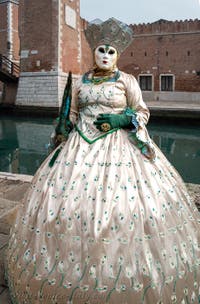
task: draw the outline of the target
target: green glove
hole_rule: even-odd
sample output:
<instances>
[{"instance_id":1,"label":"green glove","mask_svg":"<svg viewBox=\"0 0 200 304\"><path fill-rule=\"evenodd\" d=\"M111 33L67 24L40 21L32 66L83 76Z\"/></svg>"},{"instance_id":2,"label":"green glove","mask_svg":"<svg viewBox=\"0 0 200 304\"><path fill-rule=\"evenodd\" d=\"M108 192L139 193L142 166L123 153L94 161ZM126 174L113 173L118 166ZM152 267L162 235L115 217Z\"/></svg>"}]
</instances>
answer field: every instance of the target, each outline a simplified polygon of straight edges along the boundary
<instances>
[{"instance_id":1,"label":"green glove","mask_svg":"<svg viewBox=\"0 0 200 304\"><path fill-rule=\"evenodd\" d=\"M55 151L49 163L49 167L53 167L54 164L59 154L62 149L62 147L60 147L57 149L54 148L56 148L64 141L66 141L69 135L69 134L73 128L73 127L72 123L68 120L63 121L65 120L63 119L60 123L59 118L57 118L58 125L57 125L53 136L51 139L49 147L49 152L52 152L54 149L56 150Z\"/></svg>"},{"instance_id":2,"label":"green glove","mask_svg":"<svg viewBox=\"0 0 200 304\"><path fill-rule=\"evenodd\" d=\"M115 128L127 128L131 126L132 124L132 116L127 116L127 115L123 113L124 114L99 114L96 121L94 121L94 124L97 126L95 127L101 131L107 132L108 131Z\"/></svg>"},{"instance_id":3,"label":"green glove","mask_svg":"<svg viewBox=\"0 0 200 304\"><path fill-rule=\"evenodd\" d=\"M66 141L68 137L69 134L73 128L71 121L63 119L61 120L63 121L59 121L59 118L57 119L58 123L55 129L55 134L54 143L55 147L59 145L62 141Z\"/></svg>"}]
</instances>

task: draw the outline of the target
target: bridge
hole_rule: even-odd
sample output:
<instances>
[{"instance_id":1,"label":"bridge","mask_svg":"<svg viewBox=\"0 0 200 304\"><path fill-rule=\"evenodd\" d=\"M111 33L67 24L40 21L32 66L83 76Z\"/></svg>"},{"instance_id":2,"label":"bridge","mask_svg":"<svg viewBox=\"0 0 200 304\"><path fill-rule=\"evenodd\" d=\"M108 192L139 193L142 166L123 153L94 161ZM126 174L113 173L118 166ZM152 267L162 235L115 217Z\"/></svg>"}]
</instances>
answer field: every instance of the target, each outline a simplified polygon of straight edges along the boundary
<instances>
[{"instance_id":1,"label":"bridge","mask_svg":"<svg viewBox=\"0 0 200 304\"><path fill-rule=\"evenodd\" d=\"M1 53L0 55L0 81L5 82L3 83L12 82L17 82L19 77L20 69L20 67L5 56L4 57Z\"/></svg>"},{"instance_id":2,"label":"bridge","mask_svg":"<svg viewBox=\"0 0 200 304\"><path fill-rule=\"evenodd\" d=\"M20 67L15 63L5 56L1 54L0 55L0 81L4 83L4 88L2 98L2 104L15 104L16 97L18 84L19 77L20 71Z\"/></svg>"}]
</instances>

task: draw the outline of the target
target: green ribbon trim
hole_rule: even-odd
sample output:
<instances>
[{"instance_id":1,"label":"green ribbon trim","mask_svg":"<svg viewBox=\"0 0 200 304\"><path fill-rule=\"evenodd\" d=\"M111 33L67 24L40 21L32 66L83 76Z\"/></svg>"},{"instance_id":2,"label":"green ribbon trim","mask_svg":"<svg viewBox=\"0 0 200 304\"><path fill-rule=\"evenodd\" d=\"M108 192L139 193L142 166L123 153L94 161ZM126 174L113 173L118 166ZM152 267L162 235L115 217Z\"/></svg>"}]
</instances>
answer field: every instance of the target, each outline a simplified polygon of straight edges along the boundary
<instances>
[{"instance_id":1,"label":"green ribbon trim","mask_svg":"<svg viewBox=\"0 0 200 304\"><path fill-rule=\"evenodd\" d=\"M57 149L54 153L49 163L49 166L50 168L53 167L54 164L58 156L62 149L62 147L61 147Z\"/></svg>"},{"instance_id":2,"label":"green ribbon trim","mask_svg":"<svg viewBox=\"0 0 200 304\"><path fill-rule=\"evenodd\" d=\"M91 140L85 136L81 130L76 126L78 125L75 125L75 129L77 130L80 135L87 143L92 144L98 140L107 136L107 135L112 133L120 129L121 128L115 128L107 132L96 138L92 140Z\"/></svg>"},{"instance_id":3,"label":"green ribbon trim","mask_svg":"<svg viewBox=\"0 0 200 304\"><path fill-rule=\"evenodd\" d=\"M113 77L107 76L103 77L102 75L102 77L94 78L93 77L89 78L89 75L93 73L92 72L91 70L89 71L83 75L82 80L83 83L87 83L100 84L104 82L115 82L119 79L120 75L120 74L119 70L115 71L115 73Z\"/></svg>"}]
</instances>

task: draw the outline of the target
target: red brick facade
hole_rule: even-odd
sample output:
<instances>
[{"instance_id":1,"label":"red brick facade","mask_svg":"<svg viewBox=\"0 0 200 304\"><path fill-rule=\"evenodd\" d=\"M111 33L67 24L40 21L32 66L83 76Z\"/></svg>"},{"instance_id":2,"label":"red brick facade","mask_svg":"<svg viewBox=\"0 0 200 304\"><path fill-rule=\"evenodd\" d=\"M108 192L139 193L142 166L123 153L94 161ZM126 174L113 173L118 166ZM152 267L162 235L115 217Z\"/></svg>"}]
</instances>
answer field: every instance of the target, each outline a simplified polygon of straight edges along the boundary
<instances>
[{"instance_id":1,"label":"red brick facade","mask_svg":"<svg viewBox=\"0 0 200 304\"><path fill-rule=\"evenodd\" d=\"M84 35L84 30L87 26L87 21L80 17L80 0L36 0L32 1L22 0L0 0L0 53L7 56L10 54L13 61L18 62L20 53L21 56L20 61L21 72L42 73L50 73L52 77L60 77L58 91L61 92L65 81L65 76L70 69L74 75L81 74L91 68L93 63L92 54ZM160 20L151 24L147 24L131 25L134 32L134 41L121 56L118 64L119 68L134 75L139 81L143 91L152 92L170 91L179 92L200 92L200 67L199 63L200 55L200 20L196 19L197 20L173 21ZM8 42L8 4L11 4L12 34L11 49ZM28 83L25 81L24 83L20 82L20 94L17 95L22 105L23 103L23 95L27 88L23 90L23 86ZM42 90L38 102L43 98L44 93ZM39 92L36 86L32 93L34 97L35 91ZM25 76L30 78L30 85L33 74ZM151 95L152 98L160 99L160 97ZM54 85L57 86L57 80L54 78ZM19 36L18 33L18 19L19 21ZM3 85L0 82L0 91ZM25 100L28 104L30 98ZM64 76L63 83L60 79ZM51 91L56 91L53 87ZM60 99L61 93L58 93ZM38 84L40 80L38 77Z\"/></svg>"},{"instance_id":2,"label":"red brick facade","mask_svg":"<svg viewBox=\"0 0 200 304\"><path fill-rule=\"evenodd\" d=\"M88 22L86 21L87 20L81 19L82 24L81 28L82 28L81 34L82 44L82 54L81 67L82 73L83 73L89 70L93 65L93 57L92 52L85 37L84 30L85 29L87 28Z\"/></svg>"},{"instance_id":3,"label":"red brick facade","mask_svg":"<svg viewBox=\"0 0 200 304\"><path fill-rule=\"evenodd\" d=\"M162 75L168 75L173 77L174 84L173 91L200 92L200 28L200 20L178 21L173 22L162 20L149 24L132 25L135 38L133 42L129 47L122 55L119 61L119 67L123 70L135 75L139 80L139 76L146 75L144 76L152 75L152 91L161 91L161 81L160 79Z\"/></svg>"},{"instance_id":4,"label":"red brick facade","mask_svg":"<svg viewBox=\"0 0 200 304\"><path fill-rule=\"evenodd\" d=\"M57 62L58 52L57 53L58 38L55 34L58 30L57 19L58 11L56 11L56 4L54 8L54 1L49 0L45 0L41 1L37 0L32 1L20 0L19 10L20 9L19 27L21 47L20 46L21 60L21 72L31 71L39 71L43 70L48 71L54 69Z\"/></svg>"},{"instance_id":5,"label":"red brick facade","mask_svg":"<svg viewBox=\"0 0 200 304\"><path fill-rule=\"evenodd\" d=\"M0 54L5 56L17 64L19 64L19 45L18 20L18 0L0 0ZM0 80L0 102L3 89L3 84Z\"/></svg>"},{"instance_id":6,"label":"red brick facade","mask_svg":"<svg viewBox=\"0 0 200 304\"><path fill-rule=\"evenodd\" d=\"M12 60L18 64L19 64L19 53L20 43L19 39L18 24L18 19L19 21L18 14L19 10L18 8L18 4L13 4L12 7L12 11L13 17L12 15L13 27L13 38L12 47L13 53L12 51L13 57L12 55Z\"/></svg>"},{"instance_id":7,"label":"red brick facade","mask_svg":"<svg viewBox=\"0 0 200 304\"><path fill-rule=\"evenodd\" d=\"M0 54L7 55L7 3L1 3L0 6Z\"/></svg>"},{"instance_id":8,"label":"red brick facade","mask_svg":"<svg viewBox=\"0 0 200 304\"><path fill-rule=\"evenodd\" d=\"M80 31L79 8L79 1L74 1L70 3L70 1L68 0L65 0L61 1L61 46L60 44L61 52L61 58L60 58L62 66L62 70L66 72L70 70L75 74L79 74L81 70L81 46ZM66 6L72 8L74 13L76 13L74 21L75 22L74 27L70 26L66 24L66 11L65 13Z\"/></svg>"},{"instance_id":9,"label":"red brick facade","mask_svg":"<svg viewBox=\"0 0 200 304\"><path fill-rule=\"evenodd\" d=\"M18 24L18 1L16 0L8 0L6 1L0 0L0 54L10 58L12 60L17 63L19 63L19 43ZM8 28L10 28L10 38L8 32ZM9 19L8 15L10 14L10 19ZM10 25L7 23L10 22Z\"/></svg>"},{"instance_id":10,"label":"red brick facade","mask_svg":"<svg viewBox=\"0 0 200 304\"><path fill-rule=\"evenodd\" d=\"M61 71L66 72L70 70L75 74L81 74L86 65L82 61L82 54L85 54L84 58L91 66L91 57L89 49L82 34L83 21L80 17L80 4L78 0L72 2L69 0L61 0L59 5L59 1L45 0L38 0L30 1L20 0L20 30L21 52L21 68L23 72L50 71L60 69ZM66 12L67 8L74 15L75 25L67 24L68 21L73 23L73 20L67 20Z\"/></svg>"}]
</instances>

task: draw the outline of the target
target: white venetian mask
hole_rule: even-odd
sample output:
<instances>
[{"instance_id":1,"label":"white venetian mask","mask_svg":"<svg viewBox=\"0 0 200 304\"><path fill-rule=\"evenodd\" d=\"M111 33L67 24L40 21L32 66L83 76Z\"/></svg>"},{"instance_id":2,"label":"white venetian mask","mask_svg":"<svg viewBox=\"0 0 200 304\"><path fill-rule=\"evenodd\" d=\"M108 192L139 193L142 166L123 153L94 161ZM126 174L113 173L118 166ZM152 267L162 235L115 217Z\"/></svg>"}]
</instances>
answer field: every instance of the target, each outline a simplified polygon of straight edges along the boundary
<instances>
[{"instance_id":1,"label":"white venetian mask","mask_svg":"<svg viewBox=\"0 0 200 304\"><path fill-rule=\"evenodd\" d=\"M115 65L117 61L117 57L118 57L117 51L114 47L107 45L99 45L95 50L94 54L95 58L95 62L98 67L103 70L112 70L112 69Z\"/></svg>"}]
</instances>

